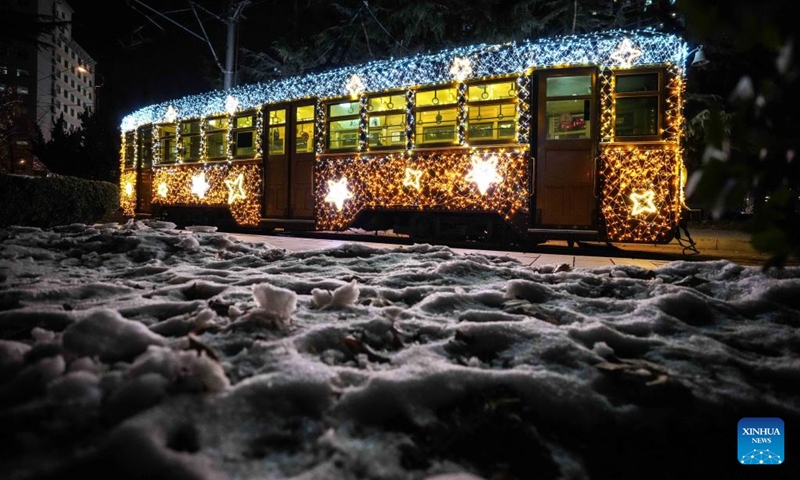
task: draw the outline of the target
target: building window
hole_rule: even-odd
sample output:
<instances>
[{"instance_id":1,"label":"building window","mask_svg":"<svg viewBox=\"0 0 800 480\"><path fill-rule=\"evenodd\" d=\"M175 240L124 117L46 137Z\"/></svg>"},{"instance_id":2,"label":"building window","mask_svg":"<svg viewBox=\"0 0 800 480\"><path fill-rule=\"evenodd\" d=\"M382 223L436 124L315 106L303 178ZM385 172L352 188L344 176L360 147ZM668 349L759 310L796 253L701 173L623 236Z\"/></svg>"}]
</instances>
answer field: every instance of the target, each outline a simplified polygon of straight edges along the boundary
<instances>
[{"instance_id":1,"label":"building window","mask_svg":"<svg viewBox=\"0 0 800 480\"><path fill-rule=\"evenodd\" d=\"M206 130L206 157L210 159L221 159L226 157L227 151L227 119L224 117L215 117L207 119Z\"/></svg>"},{"instance_id":2,"label":"building window","mask_svg":"<svg viewBox=\"0 0 800 480\"><path fill-rule=\"evenodd\" d=\"M24 69L17 69L16 72L16 76L19 78L28 77L29 75L29 71Z\"/></svg>"},{"instance_id":3,"label":"building window","mask_svg":"<svg viewBox=\"0 0 800 480\"><path fill-rule=\"evenodd\" d=\"M235 157L253 157L254 148L256 117L254 113L248 113L250 114L235 117L233 123L233 136L235 152Z\"/></svg>"},{"instance_id":4,"label":"building window","mask_svg":"<svg viewBox=\"0 0 800 480\"><path fill-rule=\"evenodd\" d=\"M332 151L351 150L356 150L359 145L358 138L359 134L358 131L360 120L360 101L355 101L347 100L327 105L328 110L327 123L328 132L327 137L327 148Z\"/></svg>"},{"instance_id":5,"label":"building window","mask_svg":"<svg viewBox=\"0 0 800 480\"><path fill-rule=\"evenodd\" d=\"M547 124L546 139L551 140L585 139L590 137L590 110L592 90L592 75L580 75L578 76L570 76L550 77L546 79L546 120Z\"/></svg>"},{"instance_id":6,"label":"building window","mask_svg":"<svg viewBox=\"0 0 800 480\"><path fill-rule=\"evenodd\" d=\"M4 84L0 84L0 92L5 92L7 90L7 86Z\"/></svg>"},{"instance_id":7,"label":"building window","mask_svg":"<svg viewBox=\"0 0 800 480\"><path fill-rule=\"evenodd\" d=\"M181 122L181 156L183 161L188 162L194 162L201 159L200 120L192 120Z\"/></svg>"},{"instance_id":8,"label":"building window","mask_svg":"<svg viewBox=\"0 0 800 480\"><path fill-rule=\"evenodd\" d=\"M498 82L486 82L469 85L467 98L468 106L467 133L469 143L513 143L516 138L516 83L514 79L508 79Z\"/></svg>"},{"instance_id":9,"label":"building window","mask_svg":"<svg viewBox=\"0 0 800 480\"><path fill-rule=\"evenodd\" d=\"M437 144L454 144L458 141L457 132L457 91L455 87L446 87L430 90L418 91L415 96L416 144L421 146Z\"/></svg>"},{"instance_id":10,"label":"building window","mask_svg":"<svg viewBox=\"0 0 800 480\"><path fill-rule=\"evenodd\" d=\"M367 105L367 140L369 148L396 148L401 149L405 148L406 141L405 122L406 118L405 109L405 97L403 93L369 97Z\"/></svg>"},{"instance_id":11,"label":"building window","mask_svg":"<svg viewBox=\"0 0 800 480\"><path fill-rule=\"evenodd\" d=\"M661 75L658 71L649 73L619 74L615 75L615 107L614 130L615 137L657 137L660 132L661 110L661 98L659 94L661 90Z\"/></svg>"},{"instance_id":12,"label":"building window","mask_svg":"<svg viewBox=\"0 0 800 480\"><path fill-rule=\"evenodd\" d=\"M8 67L6 66L0 66L0 75L7 75L8 73Z\"/></svg>"},{"instance_id":13,"label":"building window","mask_svg":"<svg viewBox=\"0 0 800 480\"><path fill-rule=\"evenodd\" d=\"M29 94L29 91L27 87L23 86L17 86L17 93L21 95L25 95Z\"/></svg>"},{"instance_id":14,"label":"building window","mask_svg":"<svg viewBox=\"0 0 800 480\"><path fill-rule=\"evenodd\" d=\"M269 112L268 121L268 140L269 144L268 151L268 155L281 155L285 154L286 109L277 109Z\"/></svg>"}]
</instances>

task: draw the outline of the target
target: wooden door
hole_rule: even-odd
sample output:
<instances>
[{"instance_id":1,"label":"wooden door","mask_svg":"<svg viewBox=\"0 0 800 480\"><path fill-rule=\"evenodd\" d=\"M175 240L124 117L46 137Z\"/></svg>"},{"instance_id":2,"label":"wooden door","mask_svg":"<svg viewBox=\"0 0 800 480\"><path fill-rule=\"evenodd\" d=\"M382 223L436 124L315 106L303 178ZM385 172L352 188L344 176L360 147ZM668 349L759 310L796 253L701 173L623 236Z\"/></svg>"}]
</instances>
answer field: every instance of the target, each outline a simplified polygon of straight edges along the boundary
<instances>
[{"instance_id":1,"label":"wooden door","mask_svg":"<svg viewBox=\"0 0 800 480\"><path fill-rule=\"evenodd\" d=\"M265 197L264 215L267 218L300 219L313 219L314 213L313 178L313 169L315 158L314 137L315 115L315 104L312 100L270 106L266 113Z\"/></svg>"},{"instance_id":2,"label":"wooden door","mask_svg":"<svg viewBox=\"0 0 800 480\"><path fill-rule=\"evenodd\" d=\"M537 227L552 228L589 228L593 226L596 206L595 191L595 150L597 131L595 91L596 85L596 73L594 69L561 69L538 73L538 125L535 167L535 223Z\"/></svg>"},{"instance_id":3,"label":"wooden door","mask_svg":"<svg viewBox=\"0 0 800 480\"><path fill-rule=\"evenodd\" d=\"M314 215L313 169L315 160L314 130L315 124L315 101L293 102L291 110L293 138L291 146L291 155L289 171L290 180L289 213L290 218L301 219L312 219Z\"/></svg>"},{"instance_id":4,"label":"wooden door","mask_svg":"<svg viewBox=\"0 0 800 480\"><path fill-rule=\"evenodd\" d=\"M290 117L289 113L291 108L289 104L271 106L266 113L266 136L264 195L264 216L268 218L286 218L289 214L289 158L290 150L286 132L291 132Z\"/></svg>"}]
</instances>

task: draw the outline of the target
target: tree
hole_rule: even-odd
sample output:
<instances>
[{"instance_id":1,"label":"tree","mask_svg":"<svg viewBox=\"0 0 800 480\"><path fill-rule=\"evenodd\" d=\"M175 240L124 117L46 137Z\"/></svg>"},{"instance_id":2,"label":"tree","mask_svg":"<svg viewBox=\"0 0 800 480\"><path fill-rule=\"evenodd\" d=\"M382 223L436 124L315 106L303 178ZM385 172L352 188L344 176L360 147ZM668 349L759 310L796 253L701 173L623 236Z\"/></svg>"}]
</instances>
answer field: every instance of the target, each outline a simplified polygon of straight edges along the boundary
<instances>
[{"instance_id":1,"label":"tree","mask_svg":"<svg viewBox=\"0 0 800 480\"><path fill-rule=\"evenodd\" d=\"M40 134L34 145L34 152L45 165L54 173L88 179L116 182L119 176L118 151L115 140L116 135L106 120L93 111L86 110L78 116L82 123L80 128L69 128L61 115L53 125L50 141L44 142Z\"/></svg>"},{"instance_id":2,"label":"tree","mask_svg":"<svg viewBox=\"0 0 800 480\"><path fill-rule=\"evenodd\" d=\"M741 203L746 194L752 195L755 202L753 214L747 225L754 248L772 255L765 268L782 266L790 255L800 256L800 235L797 228L800 223L800 203L798 185L800 178L800 159L795 158L800 150L800 120L796 106L800 104L800 79L794 22L785 14L782 2L775 0L753 3L742 0L679 0L679 6L686 15L687 29L698 40L712 47L717 68L713 79L709 79L718 95L707 97L706 108L693 118L694 123L702 125L704 134L702 156L693 160L699 165L686 188L689 201L709 209L717 219L728 209Z\"/></svg>"}]
</instances>

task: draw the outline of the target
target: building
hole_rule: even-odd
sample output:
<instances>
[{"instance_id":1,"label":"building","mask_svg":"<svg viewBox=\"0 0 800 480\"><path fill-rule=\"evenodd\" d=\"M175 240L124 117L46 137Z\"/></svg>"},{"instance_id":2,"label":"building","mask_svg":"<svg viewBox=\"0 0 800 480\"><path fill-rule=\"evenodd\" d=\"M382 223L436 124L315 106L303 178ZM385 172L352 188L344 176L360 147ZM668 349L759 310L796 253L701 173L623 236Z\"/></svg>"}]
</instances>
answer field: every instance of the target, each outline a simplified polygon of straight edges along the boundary
<instances>
[{"instance_id":1,"label":"building","mask_svg":"<svg viewBox=\"0 0 800 480\"><path fill-rule=\"evenodd\" d=\"M13 117L13 121L0 135L0 171L32 174L36 163L31 152L32 142L39 128L45 141L50 139L53 126L59 118L63 118L68 129L81 127L80 114L96 108L95 60L72 39L72 20L73 10L67 2L62 0L4 1L3 14L13 15L20 23L29 24L27 30L35 33L31 35L14 34L0 38L0 103L7 116Z\"/></svg>"}]
</instances>

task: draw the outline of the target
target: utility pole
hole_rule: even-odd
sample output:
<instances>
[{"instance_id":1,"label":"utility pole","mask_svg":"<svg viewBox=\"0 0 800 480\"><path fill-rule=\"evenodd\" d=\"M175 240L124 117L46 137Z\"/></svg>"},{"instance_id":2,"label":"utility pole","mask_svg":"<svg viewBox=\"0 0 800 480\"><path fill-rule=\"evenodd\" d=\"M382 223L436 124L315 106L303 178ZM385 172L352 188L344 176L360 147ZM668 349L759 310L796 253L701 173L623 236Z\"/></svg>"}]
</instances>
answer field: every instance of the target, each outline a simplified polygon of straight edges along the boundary
<instances>
[{"instance_id":1,"label":"utility pole","mask_svg":"<svg viewBox=\"0 0 800 480\"><path fill-rule=\"evenodd\" d=\"M205 42L209 48L216 64L223 74L223 84L225 91L236 85L236 36L239 23L244 19L243 11L252 2L248 0L228 0L227 13L226 18L218 15L191 1L187 2L199 26L201 33L197 33L166 14L158 11L139 0L128 0L130 6L135 8L133 4L139 5L151 12L177 26L187 33ZM225 67L221 64L213 44L209 38L202 20L197 11L202 10L227 26ZM158 23L146 13L139 11L159 28L164 30Z\"/></svg>"}]
</instances>

